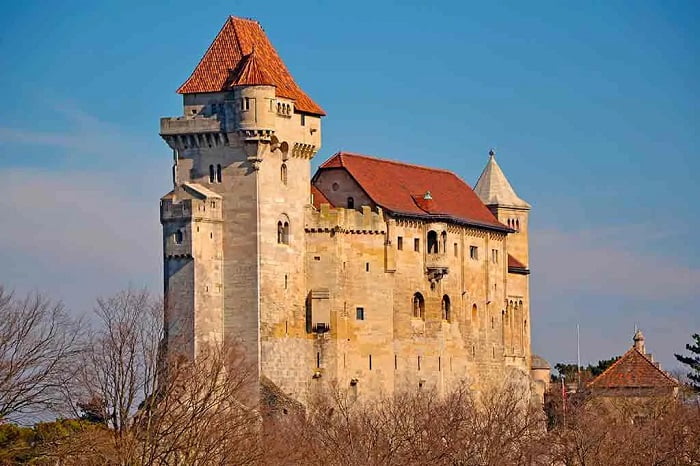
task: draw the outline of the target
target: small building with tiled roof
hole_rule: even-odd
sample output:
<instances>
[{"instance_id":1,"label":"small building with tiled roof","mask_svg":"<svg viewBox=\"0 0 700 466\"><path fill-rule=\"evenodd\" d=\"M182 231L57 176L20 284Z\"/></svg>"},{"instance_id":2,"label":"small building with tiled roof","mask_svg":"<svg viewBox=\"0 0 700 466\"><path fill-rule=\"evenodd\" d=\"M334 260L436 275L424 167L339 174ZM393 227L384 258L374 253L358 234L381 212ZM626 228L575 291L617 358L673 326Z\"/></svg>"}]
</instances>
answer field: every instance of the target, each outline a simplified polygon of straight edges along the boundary
<instances>
[{"instance_id":1,"label":"small building with tiled roof","mask_svg":"<svg viewBox=\"0 0 700 466\"><path fill-rule=\"evenodd\" d=\"M678 381L661 369L660 364L654 360L652 354L646 352L645 340L641 331L637 330L633 338L634 344L627 352L597 377L588 383L587 388L593 395L602 396L651 396L676 395L679 385Z\"/></svg>"},{"instance_id":2,"label":"small building with tiled roof","mask_svg":"<svg viewBox=\"0 0 700 466\"><path fill-rule=\"evenodd\" d=\"M531 381L528 221L530 205L518 197L498 164L492 151L475 189L453 171L342 151L328 158L312 177L311 162L321 145L322 108L296 83L259 24L254 20L230 17L178 92L183 95L183 115L161 119L161 136L174 152L173 190L161 199L166 313L166 350L193 357L207 345L236 340L267 392L305 402L314 391L333 384L359 396L430 387L443 394L467 381L474 390L484 390L508 377Z\"/></svg>"}]
</instances>

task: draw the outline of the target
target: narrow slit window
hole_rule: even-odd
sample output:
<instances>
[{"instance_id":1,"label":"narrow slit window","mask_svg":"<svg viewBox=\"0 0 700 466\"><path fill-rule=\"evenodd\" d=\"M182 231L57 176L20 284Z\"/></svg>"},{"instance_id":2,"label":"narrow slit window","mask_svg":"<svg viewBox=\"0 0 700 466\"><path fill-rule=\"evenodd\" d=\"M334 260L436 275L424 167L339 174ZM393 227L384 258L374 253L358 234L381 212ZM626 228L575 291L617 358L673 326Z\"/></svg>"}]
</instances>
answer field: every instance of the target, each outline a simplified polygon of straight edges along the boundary
<instances>
[{"instance_id":1,"label":"narrow slit window","mask_svg":"<svg viewBox=\"0 0 700 466\"><path fill-rule=\"evenodd\" d=\"M397 250L403 250L403 237L399 236L398 238L397 236Z\"/></svg>"},{"instance_id":2,"label":"narrow slit window","mask_svg":"<svg viewBox=\"0 0 700 466\"><path fill-rule=\"evenodd\" d=\"M347 208L350 209L354 209L355 204L354 203L354 198L352 197L348 197L347 200Z\"/></svg>"},{"instance_id":3,"label":"narrow slit window","mask_svg":"<svg viewBox=\"0 0 700 466\"><path fill-rule=\"evenodd\" d=\"M222 166L219 164L217 164L216 171L216 181L217 183L221 183L222 181Z\"/></svg>"},{"instance_id":4,"label":"narrow slit window","mask_svg":"<svg viewBox=\"0 0 700 466\"><path fill-rule=\"evenodd\" d=\"M420 239L416 238L414 240L414 250L415 252L419 252L420 250Z\"/></svg>"},{"instance_id":5,"label":"narrow slit window","mask_svg":"<svg viewBox=\"0 0 700 466\"><path fill-rule=\"evenodd\" d=\"M365 320L365 315L364 308L362 307L357 307L356 310L356 320Z\"/></svg>"},{"instance_id":6,"label":"narrow slit window","mask_svg":"<svg viewBox=\"0 0 700 466\"><path fill-rule=\"evenodd\" d=\"M214 165L210 165L209 168L209 181L210 183L214 183L215 181L215 169Z\"/></svg>"}]
</instances>

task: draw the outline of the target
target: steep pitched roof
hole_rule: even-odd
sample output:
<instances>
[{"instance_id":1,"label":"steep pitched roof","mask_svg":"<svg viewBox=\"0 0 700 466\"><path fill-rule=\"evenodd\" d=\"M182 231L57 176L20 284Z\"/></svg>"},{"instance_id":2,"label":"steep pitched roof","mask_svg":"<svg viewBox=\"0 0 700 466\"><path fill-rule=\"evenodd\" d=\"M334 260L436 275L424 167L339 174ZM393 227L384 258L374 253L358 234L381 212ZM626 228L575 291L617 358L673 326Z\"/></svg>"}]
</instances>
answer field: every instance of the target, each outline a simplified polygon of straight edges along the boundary
<instances>
[{"instance_id":1,"label":"steep pitched roof","mask_svg":"<svg viewBox=\"0 0 700 466\"><path fill-rule=\"evenodd\" d=\"M529 274L529 270L527 266L518 260L510 254L508 254L508 273L525 274L525 275Z\"/></svg>"},{"instance_id":2,"label":"steep pitched roof","mask_svg":"<svg viewBox=\"0 0 700 466\"><path fill-rule=\"evenodd\" d=\"M497 205L520 208L530 208L529 204L517 196L515 192L495 159L495 153L491 150L488 163L479 178L474 189L474 191L486 205Z\"/></svg>"},{"instance_id":3,"label":"steep pitched roof","mask_svg":"<svg viewBox=\"0 0 700 466\"><path fill-rule=\"evenodd\" d=\"M507 227L499 222L465 182L452 172L357 154L343 152L339 152L322 164L315 178L322 170L337 169L345 169L364 190L373 202L392 213L425 217L442 218L507 231Z\"/></svg>"},{"instance_id":4,"label":"steep pitched roof","mask_svg":"<svg viewBox=\"0 0 700 466\"><path fill-rule=\"evenodd\" d=\"M312 202L315 208L319 209L321 204L331 204L329 200L326 197L317 187L312 184L311 186Z\"/></svg>"},{"instance_id":5,"label":"steep pitched roof","mask_svg":"<svg viewBox=\"0 0 700 466\"><path fill-rule=\"evenodd\" d=\"M663 371L658 367L646 356L633 347L601 374L587 385L590 388L671 388L677 386L678 382Z\"/></svg>"},{"instance_id":6,"label":"steep pitched roof","mask_svg":"<svg viewBox=\"0 0 700 466\"><path fill-rule=\"evenodd\" d=\"M257 21L230 16L191 75L177 91L181 94L225 91L236 85L267 84L276 86L278 96L295 100L295 108L299 111L323 116L326 112L299 88L260 25Z\"/></svg>"}]
</instances>

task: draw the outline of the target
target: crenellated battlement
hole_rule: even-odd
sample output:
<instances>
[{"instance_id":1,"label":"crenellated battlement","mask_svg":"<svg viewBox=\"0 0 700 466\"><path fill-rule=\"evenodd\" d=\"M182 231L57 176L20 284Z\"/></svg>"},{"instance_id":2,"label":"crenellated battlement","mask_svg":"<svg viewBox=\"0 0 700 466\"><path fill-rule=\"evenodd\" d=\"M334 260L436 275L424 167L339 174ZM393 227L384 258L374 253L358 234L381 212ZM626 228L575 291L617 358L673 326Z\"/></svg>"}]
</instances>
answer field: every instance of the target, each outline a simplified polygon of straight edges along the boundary
<instances>
[{"instance_id":1,"label":"crenellated battlement","mask_svg":"<svg viewBox=\"0 0 700 466\"><path fill-rule=\"evenodd\" d=\"M387 225L381 208L377 208L377 212L373 212L370 206L362 206L362 212L354 209L336 208L332 207L328 204L321 204L320 209L316 209L310 206L306 213L305 232L316 232L333 231L346 233L363 234L384 234L387 230Z\"/></svg>"}]
</instances>

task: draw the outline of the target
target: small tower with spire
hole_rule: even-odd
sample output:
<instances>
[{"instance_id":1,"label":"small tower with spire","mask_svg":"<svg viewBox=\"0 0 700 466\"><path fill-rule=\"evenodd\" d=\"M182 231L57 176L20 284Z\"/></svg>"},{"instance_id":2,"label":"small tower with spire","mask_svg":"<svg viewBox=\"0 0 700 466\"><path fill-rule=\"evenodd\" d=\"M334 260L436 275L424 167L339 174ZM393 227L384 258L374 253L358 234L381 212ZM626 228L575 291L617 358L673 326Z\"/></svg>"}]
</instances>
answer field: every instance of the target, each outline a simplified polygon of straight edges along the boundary
<instances>
[{"instance_id":1,"label":"small tower with spire","mask_svg":"<svg viewBox=\"0 0 700 466\"><path fill-rule=\"evenodd\" d=\"M500 222L511 228L515 232L508 237L508 253L529 269L528 223L531 206L517 195L500 167L496 161L495 152L492 148L489 152L489 159L475 186L474 191Z\"/></svg>"}]
</instances>

